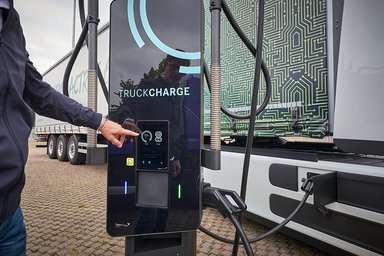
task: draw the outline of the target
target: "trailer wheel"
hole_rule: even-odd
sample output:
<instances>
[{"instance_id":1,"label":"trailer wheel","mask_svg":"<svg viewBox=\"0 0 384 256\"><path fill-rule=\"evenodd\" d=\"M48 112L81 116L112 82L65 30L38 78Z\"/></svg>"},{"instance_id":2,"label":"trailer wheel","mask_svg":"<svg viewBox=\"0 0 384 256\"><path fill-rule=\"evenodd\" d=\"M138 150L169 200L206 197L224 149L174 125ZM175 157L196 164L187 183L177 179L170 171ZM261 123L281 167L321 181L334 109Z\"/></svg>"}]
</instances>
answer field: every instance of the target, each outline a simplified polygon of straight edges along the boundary
<instances>
[{"instance_id":1,"label":"trailer wheel","mask_svg":"<svg viewBox=\"0 0 384 256\"><path fill-rule=\"evenodd\" d=\"M74 165L79 165L84 163L86 159L86 155L81 153L79 153L78 141L79 141L77 136L76 135L72 135L69 139L67 148L68 152L67 154L68 156L69 162Z\"/></svg>"},{"instance_id":2,"label":"trailer wheel","mask_svg":"<svg viewBox=\"0 0 384 256\"><path fill-rule=\"evenodd\" d=\"M66 161L68 160L67 153L67 146L68 140L66 136L65 135L61 135L58 137L57 144L57 157L59 161Z\"/></svg>"},{"instance_id":3,"label":"trailer wheel","mask_svg":"<svg viewBox=\"0 0 384 256\"><path fill-rule=\"evenodd\" d=\"M57 157L57 135L50 135L48 139L47 146L47 154L50 159L56 159Z\"/></svg>"}]
</instances>

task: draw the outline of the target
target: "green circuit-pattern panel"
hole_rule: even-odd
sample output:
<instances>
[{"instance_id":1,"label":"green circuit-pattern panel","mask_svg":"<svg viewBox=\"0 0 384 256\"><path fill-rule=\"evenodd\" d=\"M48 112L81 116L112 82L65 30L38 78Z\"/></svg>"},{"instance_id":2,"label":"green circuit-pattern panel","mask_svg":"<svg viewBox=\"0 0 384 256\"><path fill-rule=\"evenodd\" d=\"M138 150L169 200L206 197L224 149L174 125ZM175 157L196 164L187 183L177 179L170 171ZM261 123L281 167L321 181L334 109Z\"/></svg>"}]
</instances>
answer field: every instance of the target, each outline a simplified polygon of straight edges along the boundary
<instances>
[{"instance_id":1,"label":"green circuit-pattern panel","mask_svg":"<svg viewBox=\"0 0 384 256\"><path fill-rule=\"evenodd\" d=\"M287 136L295 134L317 138L322 138L327 134L328 128L327 69L326 24L326 0L266 0L265 7L263 58L269 70L272 82L272 95L268 106L257 118L255 135L264 137ZM239 38L225 17L224 12L221 12L221 46L222 88L221 97L223 106L238 114L249 114L254 74L254 58ZM247 37L255 44L257 29L257 14L258 10L257 1L251 0L228 0L227 3L233 15ZM222 114L222 135L247 135L248 120L234 120ZM211 31L209 1L205 1L205 50L204 55L209 66L211 47L210 35ZM209 99L209 92L206 88L204 95L204 125L205 135L209 135L210 120ZM265 81L262 77L258 105L264 100L265 92Z\"/></svg>"}]
</instances>

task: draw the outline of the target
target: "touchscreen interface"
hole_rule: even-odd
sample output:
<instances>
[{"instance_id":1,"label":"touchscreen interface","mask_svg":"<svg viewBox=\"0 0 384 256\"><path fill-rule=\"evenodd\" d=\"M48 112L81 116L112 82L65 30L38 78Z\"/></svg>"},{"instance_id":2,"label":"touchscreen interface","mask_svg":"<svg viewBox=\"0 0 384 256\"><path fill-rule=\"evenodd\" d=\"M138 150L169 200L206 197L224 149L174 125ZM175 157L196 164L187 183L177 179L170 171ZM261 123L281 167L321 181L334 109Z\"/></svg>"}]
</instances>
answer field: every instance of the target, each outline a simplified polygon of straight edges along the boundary
<instances>
[{"instance_id":1,"label":"touchscreen interface","mask_svg":"<svg viewBox=\"0 0 384 256\"><path fill-rule=\"evenodd\" d=\"M149 170L168 171L168 121L138 121L137 124L141 131L141 133L137 140L137 170Z\"/></svg>"}]
</instances>

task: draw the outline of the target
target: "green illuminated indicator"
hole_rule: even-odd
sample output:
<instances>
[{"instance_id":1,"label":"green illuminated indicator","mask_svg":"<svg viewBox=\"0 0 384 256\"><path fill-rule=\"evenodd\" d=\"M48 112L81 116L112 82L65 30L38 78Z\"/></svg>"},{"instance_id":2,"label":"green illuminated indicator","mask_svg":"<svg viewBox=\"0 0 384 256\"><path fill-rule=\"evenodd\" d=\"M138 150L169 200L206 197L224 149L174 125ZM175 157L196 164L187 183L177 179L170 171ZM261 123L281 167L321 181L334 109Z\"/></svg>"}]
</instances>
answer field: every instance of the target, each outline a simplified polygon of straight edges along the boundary
<instances>
[{"instance_id":1,"label":"green illuminated indicator","mask_svg":"<svg viewBox=\"0 0 384 256\"><path fill-rule=\"evenodd\" d=\"M180 200L181 196L181 184L178 184L178 197Z\"/></svg>"}]
</instances>

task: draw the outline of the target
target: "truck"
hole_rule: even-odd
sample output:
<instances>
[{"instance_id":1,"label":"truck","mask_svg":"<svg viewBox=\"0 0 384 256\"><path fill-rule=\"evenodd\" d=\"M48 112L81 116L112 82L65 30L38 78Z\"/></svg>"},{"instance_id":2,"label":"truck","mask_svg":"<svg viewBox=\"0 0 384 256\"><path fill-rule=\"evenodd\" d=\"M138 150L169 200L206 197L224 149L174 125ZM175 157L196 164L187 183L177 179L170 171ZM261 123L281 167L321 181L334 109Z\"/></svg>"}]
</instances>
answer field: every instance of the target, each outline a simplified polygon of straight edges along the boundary
<instances>
[{"instance_id":1,"label":"truck","mask_svg":"<svg viewBox=\"0 0 384 256\"><path fill-rule=\"evenodd\" d=\"M87 128L77 126L42 116L36 115L35 124L35 134L45 138L47 142L47 154L49 158L61 161L68 161L72 164L82 164L86 162L87 144ZM84 43L73 65L73 68L68 81L68 96L79 102L85 106L88 106L87 102L88 88L88 52L87 47ZM71 51L50 68L43 74L43 79L59 92L63 93L63 80L64 74L73 51ZM98 40L99 44L98 53L98 64L107 85L108 79L109 59L108 55L109 43L109 24L105 24L98 32ZM107 100L103 94L103 90L99 81L98 85L97 112L108 115L108 108ZM106 150L107 146L106 142L99 133L97 136L97 147ZM102 161L106 162L106 154L105 152Z\"/></svg>"},{"instance_id":2,"label":"truck","mask_svg":"<svg viewBox=\"0 0 384 256\"><path fill-rule=\"evenodd\" d=\"M384 134L382 130L384 120L382 116L384 88L383 83L383 18L380 12L384 7L381 0L360 1L356 0L299 0L295 1L266 1L263 49L263 58L269 70L272 86L268 106L257 116L248 175L243 177L244 156L249 120L233 118L222 113L221 130L221 168L217 172L204 167L204 181L216 187L235 191L240 194L245 189L246 217L271 227L285 220L304 197L303 180L314 179L314 190L302 208L281 231L333 255L384 255L384 217ZM221 27L221 64L222 104L228 111L245 116L250 110L254 64L254 56L237 36L229 22L222 16ZM62 155L66 150L70 163L81 164L86 150L86 131L82 128L37 116L35 129L37 134L47 136L47 152L49 157L67 160ZM258 0L234 1L227 3L245 35L254 40L256 36ZM70 81L69 92L70 96L86 105L86 59L84 46L76 63ZM108 24L99 31L99 65L105 73L104 77L108 82ZM44 79L61 92L63 72L70 53L44 74ZM204 93L204 140L209 144L210 127L209 91L207 87ZM210 54L210 20L209 3L205 1L205 44L204 55L209 64ZM262 79L258 101L259 106L267 94L266 81ZM99 88L99 112L107 113L107 104Z\"/></svg>"}]
</instances>

